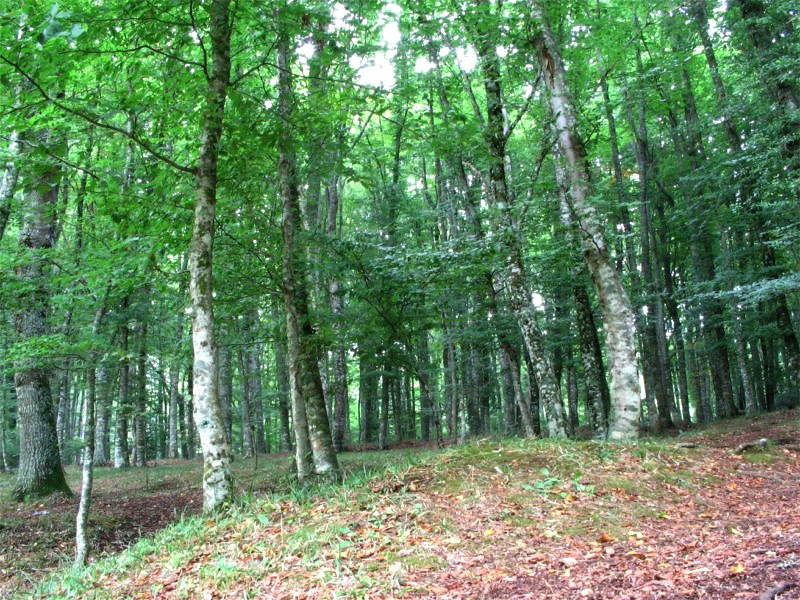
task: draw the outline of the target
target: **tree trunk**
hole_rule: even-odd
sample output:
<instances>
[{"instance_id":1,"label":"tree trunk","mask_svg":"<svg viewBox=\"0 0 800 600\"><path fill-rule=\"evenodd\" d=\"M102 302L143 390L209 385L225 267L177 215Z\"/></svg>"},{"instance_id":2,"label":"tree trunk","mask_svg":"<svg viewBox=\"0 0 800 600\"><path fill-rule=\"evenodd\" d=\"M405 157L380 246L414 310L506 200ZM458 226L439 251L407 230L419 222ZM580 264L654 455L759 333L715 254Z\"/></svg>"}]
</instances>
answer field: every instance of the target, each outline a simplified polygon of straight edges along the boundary
<instances>
[{"instance_id":1,"label":"tree trunk","mask_svg":"<svg viewBox=\"0 0 800 600\"><path fill-rule=\"evenodd\" d=\"M523 257L519 232L511 213L512 196L509 192L506 169L506 136L499 59L495 48L486 32L476 35L476 47L484 80L487 103L487 116L484 137L490 157L489 176L491 187L491 200L500 210L503 218L501 237L506 260L504 277L509 296L510 305L515 316L531 359L539 387L542 402L544 406L549 435L553 437L563 437L567 435L565 414L559 386L549 357L547 353L531 298Z\"/></svg>"},{"instance_id":2,"label":"tree trunk","mask_svg":"<svg viewBox=\"0 0 800 600\"><path fill-rule=\"evenodd\" d=\"M252 423L251 398L252 397L251 384L252 380L249 374L248 369L247 350L241 348L239 354L239 358L240 372L242 380L242 390L240 402L241 431L242 439L242 447L241 454L243 458L252 458L255 452L255 447Z\"/></svg>"},{"instance_id":3,"label":"tree trunk","mask_svg":"<svg viewBox=\"0 0 800 600\"><path fill-rule=\"evenodd\" d=\"M578 131L575 109L567 83L565 69L553 35L543 10L535 0L532 9L542 28L535 40L540 66L540 71L549 94L550 106L558 134L558 143L566 160L570 189L569 198L572 217L583 234L581 240L584 254L603 312L606 335L606 347L611 373L611 410L608 436L610 440L624 441L637 439L640 407L640 393L635 351L633 314L627 294L609 255L601 229L599 216L590 202L592 191L586 153Z\"/></svg>"},{"instance_id":4,"label":"tree trunk","mask_svg":"<svg viewBox=\"0 0 800 600\"><path fill-rule=\"evenodd\" d=\"M333 438L334 448L338 451L343 450L349 417L347 366L346 348L343 335L342 315L344 308L344 300L338 278L334 275L329 280L328 285L329 301L333 319L333 328L336 341L333 348L333 368L334 426ZM327 207L326 234L329 240L333 241L336 235L337 219L340 209L337 176L332 176L328 182L326 195Z\"/></svg>"},{"instance_id":5,"label":"tree trunk","mask_svg":"<svg viewBox=\"0 0 800 600\"><path fill-rule=\"evenodd\" d=\"M129 329L127 323L123 323L119 329L119 343L122 354L119 365L119 389L116 416L116 430L114 454L114 468L126 468L130 465L129 460L128 433L128 421L130 410L130 368L128 356L129 336ZM124 319L127 319L128 297L123 300L122 310Z\"/></svg>"},{"instance_id":6,"label":"tree trunk","mask_svg":"<svg viewBox=\"0 0 800 600\"><path fill-rule=\"evenodd\" d=\"M226 344L218 345L220 390L219 394L223 420L225 427L227 440L232 449L232 437L233 415L232 409L233 397L233 364L232 351L230 345Z\"/></svg>"},{"instance_id":7,"label":"tree trunk","mask_svg":"<svg viewBox=\"0 0 800 600\"><path fill-rule=\"evenodd\" d=\"M180 366L177 360L174 359L170 367L169 386L169 422L168 445L168 458L175 459L180 456L179 433L179 425L181 422L180 408L182 401L179 385L180 381Z\"/></svg>"},{"instance_id":8,"label":"tree trunk","mask_svg":"<svg viewBox=\"0 0 800 600\"><path fill-rule=\"evenodd\" d=\"M96 388L96 373L98 352L94 350L90 353L89 362L86 372L86 398L83 417L84 445L82 467L82 480L80 500L76 520L76 546L75 565L80 567L85 566L89 552L89 547L86 533L92 493L94 466ZM99 330L101 322L107 309L103 305L95 314L92 326L92 333L96 336Z\"/></svg>"},{"instance_id":9,"label":"tree trunk","mask_svg":"<svg viewBox=\"0 0 800 600\"><path fill-rule=\"evenodd\" d=\"M18 404L19 466L13 497L19 501L34 499L59 492L71 495L60 460L55 418L49 378L46 367L34 360L17 360L15 364L15 385ZM54 245L56 226L56 206L62 174L60 166L52 161L40 166L36 174L31 176L23 193L24 207L19 242L22 257L16 269L16 276L23 285L15 318L15 331L20 341L33 340L48 333L47 317L51 299L46 280L46 265L44 256ZM46 147L53 145L52 133L44 131L38 134L38 143Z\"/></svg>"},{"instance_id":10,"label":"tree trunk","mask_svg":"<svg viewBox=\"0 0 800 600\"><path fill-rule=\"evenodd\" d=\"M278 390L279 398L278 403L278 407L280 423L280 446L281 452L289 452L292 450L291 433L291 425L289 416L291 400L291 396L285 344L280 338L283 332L281 327L281 333L275 343L275 356Z\"/></svg>"},{"instance_id":11,"label":"tree trunk","mask_svg":"<svg viewBox=\"0 0 800 600\"><path fill-rule=\"evenodd\" d=\"M583 367L584 382L586 397L586 411L594 439L605 439L607 434L607 408L610 403L609 393L602 361L602 353L592 310L588 295L583 285L575 285L574 294L576 310L576 319L580 343L580 350Z\"/></svg>"},{"instance_id":12,"label":"tree trunk","mask_svg":"<svg viewBox=\"0 0 800 600\"><path fill-rule=\"evenodd\" d=\"M334 448L319 368L315 334L310 318L307 273L305 262L306 253L298 238L303 229L299 200L299 191L295 168L294 134L292 130L293 98L293 85L289 52L289 40L282 34L278 46L280 132L278 165L283 211L283 291L286 307L290 378L294 379L293 392L300 395L293 404L304 403L304 410L314 469L317 475L335 479L339 477L340 471ZM301 448L303 419L298 405L295 414L295 431L299 457L307 449ZM308 466L298 464L298 477Z\"/></svg>"},{"instance_id":13,"label":"tree trunk","mask_svg":"<svg viewBox=\"0 0 800 600\"><path fill-rule=\"evenodd\" d=\"M139 338L139 354L137 362L137 395L136 412L134 418L134 434L136 454L134 464L138 466L145 467L147 463L147 373L146 369L147 363L147 348L146 344L147 334L147 321L142 321L137 324L137 331Z\"/></svg>"},{"instance_id":14,"label":"tree trunk","mask_svg":"<svg viewBox=\"0 0 800 600\"><path fill-rule=\"evenodd\" d=\"M390 373L391 365L387 358L385 362L381 379L381 393L380 416L379 441L379 449L384 450L388 449L389 437L389 425L390 393L391 382L390 381Z\"/></svg>"},{"instance_id":15,"label":"tree trunk","mask_svg":"<svg viewBox=\"0 0 800 600\"><path fill-rule=\"evenodd\" d=\"M218 159L223 127L224 108L230 83L231 57L230 43L231 33L229 0L211 0L210 8L211 69L204 109L204 122L200 155L196 177L196 196L193 231L189 254L190 296L192 315L192 342L194 353L192 390L193 396L193 414L202 449L204 462L203 485L203 505L205 512L221 508L232 499L231 454L219 399L219 378L213 314L213 253L214 223L217 195Z\"/></svg>"}]
</instances>

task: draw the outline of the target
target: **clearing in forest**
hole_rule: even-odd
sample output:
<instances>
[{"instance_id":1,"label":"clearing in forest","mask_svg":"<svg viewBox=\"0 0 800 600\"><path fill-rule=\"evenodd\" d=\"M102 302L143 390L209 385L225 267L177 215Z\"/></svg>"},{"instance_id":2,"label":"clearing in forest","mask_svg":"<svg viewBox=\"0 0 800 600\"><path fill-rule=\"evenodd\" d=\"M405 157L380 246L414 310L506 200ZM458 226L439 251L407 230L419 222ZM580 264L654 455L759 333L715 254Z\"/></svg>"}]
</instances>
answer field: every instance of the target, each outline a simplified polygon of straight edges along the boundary
<instances>
[{"instance_id":1,"label":"clearing in forest","mask_svg":"<svg viewBox=\"0 0 800 600\"><path fill-rule=\"evenodd\" d=\"M122 598L627 598L800 599L800 513L798 509L800 410L726 422L681 436L629 445L549 440L482 440L440 452L403 450L343 454L349 476L343 485L302 489L290 486L287 456L237 463L241 501L223 516L211 518L198 515L200 463L172 463L122 473L101 469L91 522L94 542L104 555L82 572L51 569L70 560L75 502L65 500L29 506L4 504L0 516L0 593L6 596ZM770 442L736 451L744 444L764 438ZM140 536L145 536L125 551L118 550ZM1 492L11 485L4 475Z\"/></svg>"}]
</instances>

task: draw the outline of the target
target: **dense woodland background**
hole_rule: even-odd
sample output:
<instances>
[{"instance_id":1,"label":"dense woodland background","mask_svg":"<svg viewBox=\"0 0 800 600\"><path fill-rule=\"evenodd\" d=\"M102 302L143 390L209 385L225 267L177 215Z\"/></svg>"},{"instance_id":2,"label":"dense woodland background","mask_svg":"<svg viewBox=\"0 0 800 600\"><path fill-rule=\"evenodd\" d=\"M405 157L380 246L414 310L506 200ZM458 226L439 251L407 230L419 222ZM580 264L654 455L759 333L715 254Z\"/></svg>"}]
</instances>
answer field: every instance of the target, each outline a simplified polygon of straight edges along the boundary
<instances>
[{"instance_id":1,"label":"dense woodland background","mask_svg":"<svg viewBox=\"0 0 800 600\"><path fill-rule=\"evenodd\" d=\"M614 404L608 381L608 334L585 240L601 240L630 303L641 392L641 426L657 430L799 405L798 305L800 246L800 51L796 3L785 0L598 2L474 1L240 3L174 0L46 3L22 0L0 11L0 132L4 170L0 199L0 441L3 468L23 467L35 448L56 448L55 458L29 458L38 465L76 461L87 438L93 461L121 466L200 454L202 435L242 456L291 450L300 430L314 464L298 452L299 476L337 471L334 448L498 434L606 437ZM590 171L587 200L597 231L586 232L554 97L560 71L575 109L574 137ZM36 495L38 484L21 482L18 496ZM202 432L216 418L225 436ZM213 282L197 268L210 267L213 231Z\"/></svg>"}]
</instances>

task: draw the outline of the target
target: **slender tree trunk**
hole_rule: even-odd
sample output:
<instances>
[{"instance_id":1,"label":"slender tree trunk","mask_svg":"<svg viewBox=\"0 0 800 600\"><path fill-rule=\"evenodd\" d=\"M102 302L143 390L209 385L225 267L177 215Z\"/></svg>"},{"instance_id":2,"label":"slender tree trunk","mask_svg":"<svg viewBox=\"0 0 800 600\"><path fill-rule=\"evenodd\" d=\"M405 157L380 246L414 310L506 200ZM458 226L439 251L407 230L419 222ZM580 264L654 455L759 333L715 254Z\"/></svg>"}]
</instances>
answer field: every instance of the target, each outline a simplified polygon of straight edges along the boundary
<instances>
[{"instance_id":1,"label":"slender tree trunk","mask_svg":"<svg viewBox=\"0 0 800 600\"><path fill-rule=\"evenodd\" d=\"M229 445L233 448L232 441L233 414L232 410L233 396L233 364L232 351L230 345L226 344L218 345L220 390L220 402L223 420Z\"/></svg>"},{"instance_id":2,"label":"slender tree trunk","mask_svg":"<svg viewBox=\"0 0 800 600\"><path fill-rule=\"evenodd\" d=\"M338 451L343 451L345 438L349 417L348 391L346 349L343 339L343 330L342 315L344 308L344 301L337 276L332 276L328 283L329 302L334 321L333 326L336 342L333 348L333 362L334 432L333 436L334 448ZM328 182L326 198L327 202L326 234L329 240L333 240L336 236L337 222L339 211L338 177L332 176Z\"/></svg>"},{"instance_id":3,"label":"slender tree trunk","mask_svg":"<svg viewBox=\"0 0 800 600\"><path fill-rule=\"evenodd\" d=\"M242 390L240 402L241 431L242 437L242 448L241 453L243 458L252 458L255 452L255 447L252 423L251 398L252 397L251 384L252 380L248 373L248 362L246 356L247 352L243 347L239 353L239 358L240 372L242 380Z\"/></svg>"},{"instance_id":4,"label":"slender tree trunk","mask_svg":"<svg viewBox=\"0 0 800 600\"><path fill-rule=\"evenodd\" d=\"M628 297L608 252L601 230L599 216L590 202L592 191L586 153L578 131L575 109L567 83L565 69L548 21L539 3L534 0L532 6L534 15L540 22L541 30L535 40L542 76L548 91L551 111L555 120L559 145L566 160L570 184L569 202L573 219L583 234L581 240L584 254L603 312L606 335L606 347L611 373L611 409L608 437L613 441L637 440L640 408L640 393L635 351L633 314Z\"/></svg>"},{"instance_id":5,"label":"slender tree trunk","mask_svg":"<svg viewBox=\"0 0 800 600\"><path fill-rule=\"evenodd\" d=\"M119 365L119 389L116 416L116 430L114 454L114 468L126 468L130 466L129 459L128 434L128 421L130 410L130 368L128 356L129 336L129 329L127 323L123 323L119 329L119 342L122 355ZM127 319L128 297L123 300L123 318Z\"/></svg>"},{"instance_id":6,"label":"slender tree trunk","mask_svg":"<svg viewBox=\"0 0 800 600\"><path fill-rule=\"evenodd\" d=\"M664 380L659 343L659 327L663 327L663 310L660 304L660 297L653 266L652 221L651 216L649 186L651 158L648 143L648 133L646 123L646 108L644 94L638 89L636 101L638 109L635 115L632 106L633 102L628 102L628 116L635 139L633 146L639 178L639 204L641 269L644 286L644 305L647 309L647 314L640 317L643 321L641 344L646 396L655 398L658 414L650 415L650 424L660 430L668 429L673 425L668 400L668 382ZM637 71L640 79L644 77L644 72L640 50L637 45L636 52Z\"/></svg>"},{"instance_id":7,"label":"slender tree trunk","mask_svg":"<svg viewBox=\"0 0 800 600\"><path fill-rule=\"evenodd\" d=\"M291 435L291 425L289 415L290 411L291 397L285 343L280 339L275 340L275 354L276 368L279 398L278 407L281 431L280 436L280 446L281 452L290 452L292 448Z\"/></svg>"},{"instance_id":8,"label":"slender tree trunk","mask_svg":"<svg viewBox=\"0 0 800 600\"><path fill-rule=\"evenodd\" d=\"M95 464L103 463L110 460L110 448L109 444L110 430L110 404L111 383L108 376L108 364L103 360L96 368L95 383L97 391L94 455L93 460Z\"/></svg>"},{"instance_id":9,"label":"slender tree trunk","mask_svg":"<svg viewBox=\"0 0 800 600\"><path fill-rule=\"evenodd\" d=\"M383 370L381 381L380 427L379 430L379 448L385 451L388 447L390 431L389 433L389 426L390 392L391 383L390 380L390 373L391 365L387 357Z\"/></svg>"},{"instance_id":10,"label":"slender tree trunk","mask_svg":"<svg viewBox=\"0 0 800 600\"><path fill-rule=\"evenodd\" d=\"M169 422L168 445L168 458L175 459L180 456L179 435L179 425L181 422L181 417L179 409L179 403L182 405L179 386L180 380L180 368L178 360L174 360L171 365L170 369L169 384Z\"/></svg>"},{"instance_id":11,"label":"slender tree trunk","mask_svg":"<svg viewBox=\"0 0 800 600\"><path fill-rule=\"evenodd\" d=\"M147 462L147 348L146 342L147 336L147 321L142 321L137 324L137 331L139 339L139 354L137 362L137 397L136 412L134 418L134 432L136 459L134 465L146 468Z\"/></svg>"},{"instance_id":12,"label":"slender tree trunk","mask_svg":"<svg viewBox=\"0 0 800 600\"><path fill-rule=\"evenodd\" d=\"M263 400L263 388L261 378L261 350L256 335L256 329L258 318L256 308L251 308L245 316L244 335L247 345L243 351L242 377L247 380L248 401L253 441L253 450L262 453L266 452L266 441L264 427Z\"/></svg>"},{"instance_id":13,"label":"slender tree trunk","mask_svg":"<svg viewBox=\"0 0 800 600\"><path fill-rule=\"evenodd\" d=\"M219 399L219 378L213 314L213 253L214 223L217 195L218 161L226 98L230 83L231 49L230 0L212 0L210 6L211 69L204 109L204 125L196 178L196 196L193 231L189 254L190 294L192 313L192 343L194 352L193 373L193 414L202 449L204 462L203 487L203 505L205 512L221 508L232 499L231 454Z\"/></svg>"},{"instance_id":14,"label":"slender tree trunk","mask_svg":"<svg viewBox=\"0 0 800 600\"><path fill-rule=\"evenodd\" d=\"M82 480L80 500L76 520L76 545L75 566L85 566L89 552L89 546L87 536L87 529L93 482L94 467L96 384L96 374L98 351L92 350L86 372L86 398L83 417L84 445L82 467ZM103 305L95 314L92 327L92 333L96 336L99 330L101 322L107 309Z\"/></svg>"}]
</instances>

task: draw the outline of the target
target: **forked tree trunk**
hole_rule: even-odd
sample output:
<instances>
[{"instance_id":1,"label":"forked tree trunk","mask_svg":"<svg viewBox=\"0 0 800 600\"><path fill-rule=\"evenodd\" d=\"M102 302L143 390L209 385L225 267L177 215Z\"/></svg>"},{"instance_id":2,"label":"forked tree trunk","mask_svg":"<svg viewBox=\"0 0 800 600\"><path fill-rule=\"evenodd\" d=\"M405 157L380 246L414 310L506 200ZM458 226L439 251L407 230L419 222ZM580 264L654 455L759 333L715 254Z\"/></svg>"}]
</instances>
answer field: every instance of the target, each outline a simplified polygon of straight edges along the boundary
<instances>
[{"instance_id":1,"label":"forked tree trunk","mask_svg":"<svg viewBox=\"0 0 800 600\"><path fill-rule=\"evenodd\" d=\"M637 440L641 399L635 349L633 312L626 292L609 254L601 228L600 218L590 201L592 189L586 153L578 129L576 113L566 77L566 72L554 37L543 9L536 0L531 0L532 11L539 22L541 29L534 41L537 51L541 75L548 92L550 106L557 132L559 145L566 162L570 185L569 196L571 215L582 233L581 241L584 257L589 269L602 309L606 334L606 347L611 375L611 409L608 438L617 441Z\"/></svg>"},{"instance_id":2,"label":"forked tree trunk","mask_svg":"<svg viewBox=\"0 0 800 600\"><path fill-rule=\"evenodd\" d=\"M499 59L494 46L485 32L476 34L476 46L484 79L487 102L484 138L490 156L489 177L491 188L491 200L500 210L502 217L501 239L506 260L504 278L508 292L510 304L520 329L534 369L539 388L549 435L553 437L567 437L567 424L560 388L556 380L552 362L547 353L532 301L520 240L520 234L511 213L513 198L507 183L506 124L504 117ZM525 431L530 432L530 414Z\"/></svg>"},{"instance_id":3,"label":"forked tree trunk","mask_svg":"<svg viewBox=\"0 0 800 600\"><path fill-rule=\"evenodd\" d=\"M278 167L283 210L283 293L286 307L289 366L293 399L298 475L301 479L309 475L307 457L309 446L313 460L313 469L317 475L335 479L339 477L340 470L333 444L318 362L315 333L310 320L307 272L305 263L306 253L298 237L302 232L302 222L295 162L294 133L291 128L293 108L293 85L289 55L289 40L282 33L278 46L280 134ZM309 445L304 447L306 437Z\"/></svg>"},{"instance_id":4,"label":"forked tree trunk","mask_svg":"<svg viewBox=\"0 0 800 600\"><path fill-rule=\"evenodd\" d=\"M232 499L231 454L219 399L217 354L215 338L213 308L213 254L214 222L217 194L218 161L226 98L230 82L231 59L230 50L231 27L230 22L230 0L212 0L209 9L210 14L211 68L204 108L204 125L196 178L196 197L193 229L189 255L190 295L192 314L192 340L194 353L192 390L193 396L193 414L202 449L204 462L203 487L204 511L212 511L222 507Z\"/></svg>"}]
</instances>

